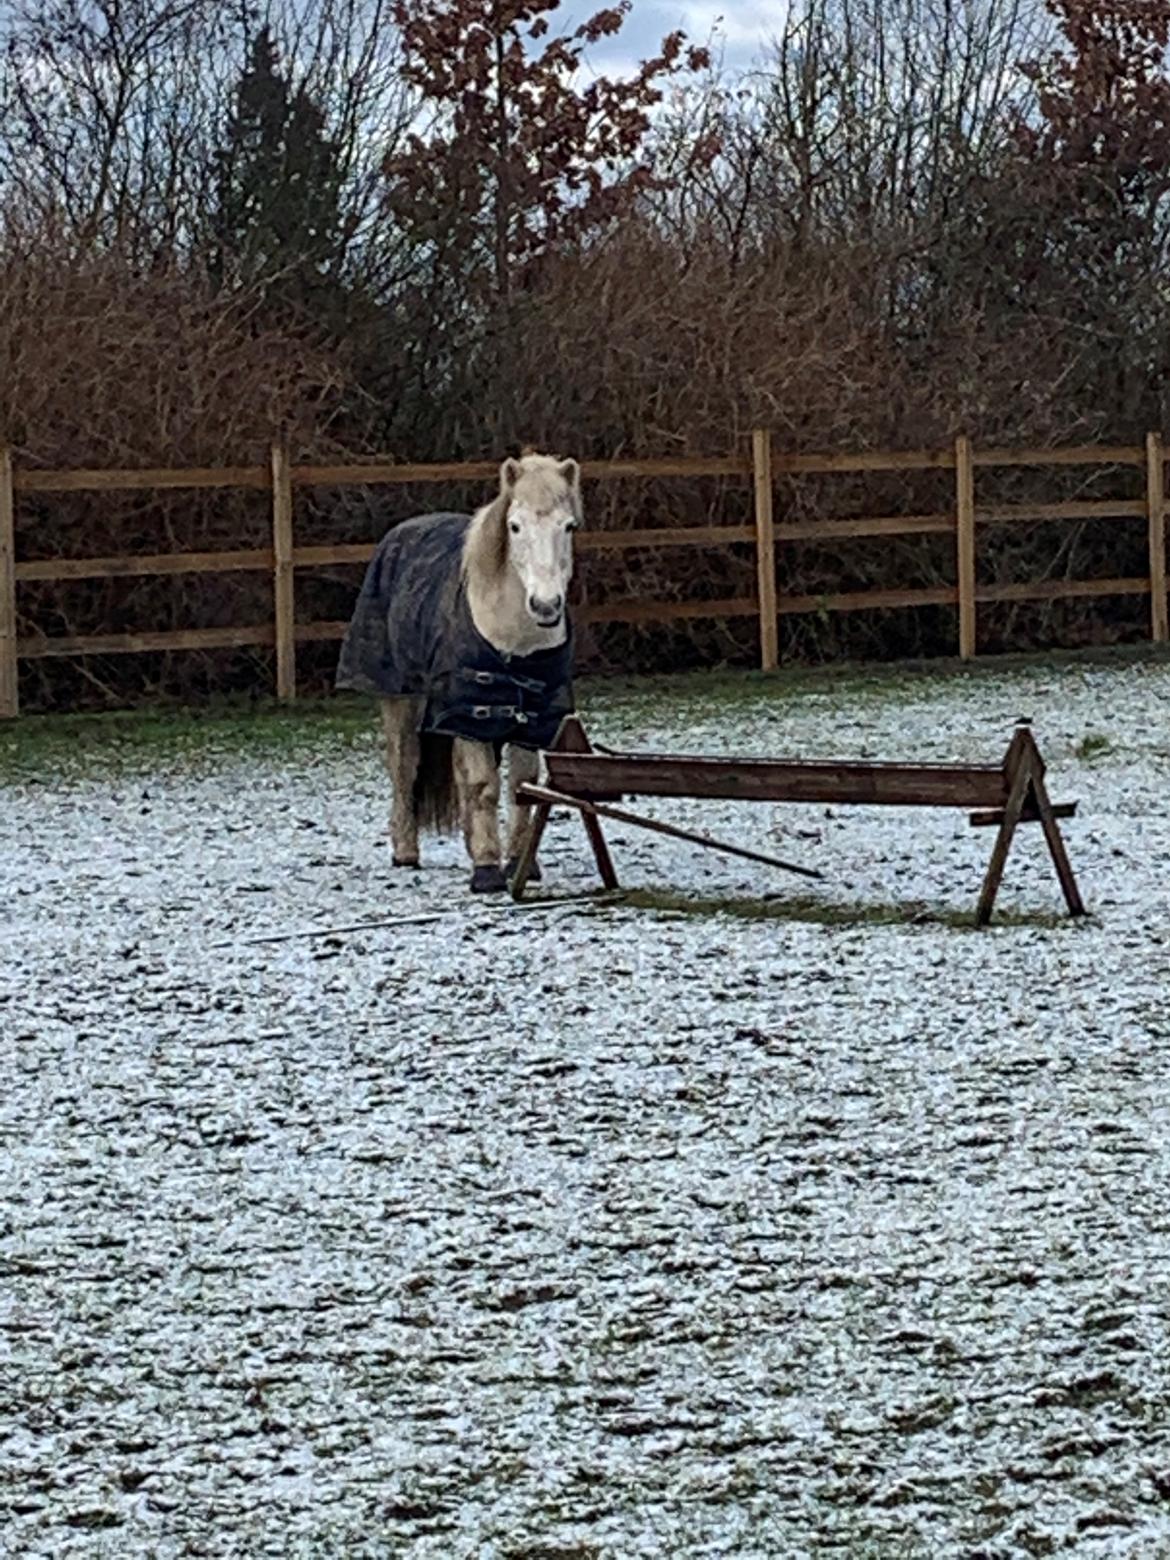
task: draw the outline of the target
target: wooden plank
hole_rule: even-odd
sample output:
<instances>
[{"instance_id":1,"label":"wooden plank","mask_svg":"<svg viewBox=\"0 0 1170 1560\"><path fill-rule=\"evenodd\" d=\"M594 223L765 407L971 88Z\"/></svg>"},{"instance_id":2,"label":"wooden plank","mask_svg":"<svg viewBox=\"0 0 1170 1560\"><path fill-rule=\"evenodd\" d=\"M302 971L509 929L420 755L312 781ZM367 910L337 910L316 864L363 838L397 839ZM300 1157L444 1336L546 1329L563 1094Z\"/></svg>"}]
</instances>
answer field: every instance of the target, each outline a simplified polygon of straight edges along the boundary
<instances>
[{"instance_id":1,"label":"wooden plank","mask_svg":"<svg viewBox=\"0 0 1170 1560\"><path fill-rule=\"evenodd\" d=\"M16 474L15 488L19 492L82 492L133 491L155 489L201 489L233 488L266 489L269 484L269 474L265 467L244 466L176 469L162 468L126 469L81 469L70 471L22 470Z\"/></svg>"},{"instance_id":2,"label":"wooden plank","mask_svg":"<svg viewBox=\"0 0 1170 1560\"><path fill-rule=\"evenodd\" d=\"M612 551L640 548L676 548L750 544L755 542L756 532L753 526L718 525L674 528L654 528L581 532L575 540L575 547L583 552ZM293 562L299 567L365 563L374 554L376 543L327 544L296 547Z\"/></svg>"},{"instance_id":3,"label":"wooden plank","mask_svg":"<svg viewBox=\"0 0 1170 1560\"><path fill-rule=\"evenodd\" d=\"M972 827L999 827L1005 818L1003 808L970 813L969 822ZM1070 818L1076 816L1078 803L1050 804L1052 815L1057 818ZM1034 822L1041 821L1041 813L1034 804L1026 803L1020 819L1021 822Z\"/></svg>"},{"instance_id":4,"label":"wooden plank","mask_svg":"<svg viewBox=\"0 0 1170 1560\"><path fill-rule=\"evenodd\" d=\"M550 787L586 799L631 795L807 802L817 804L951 806L990 808L1004 806L1006 790L1003 771L999 766L893 764L843 761L810 762L764 759L729 759L682 755L580 755L549 752L546 757Z\"/></svg>"},{"instance_id":5,"label":"wooden plank","mask_svg":"<svg viewBox=\"0 0 1170 1560\"><path fill-rule=\"evenodd\" d=\"M399 485L413 483L476 483L497 480L499 462L475 462L413 463L379 462L298 465L291 471L294 486ZM590 480L721 477L740 477L752 474L751 461L745 456L733 454L719 457L678 457L582 461L582 476Z\"/></svg>"},{"instance_id":6,"label":"wooden plank","mask_svg":"<svg viewBox=\"0 0 1170 1560\"><path fill-rule=\"evenodd\" d=\"M1154 643L1166 643L1170 638L1170 616L1168 612L1164 473L1165 453L1161 434L1151 433L1147 436L1146 459L1146 505L1148 524L1148 549L1151 597L1151 637Z\"/></svg>"},{"instance_id":7,"label":"wooden plank","mask_svg":"<svg viewBox=\"0 0 1170 1560\"><path fill-rule=\"evenodd\" d=\"M803 613L863 611L868 610L890 610L914 607L953 605L958 600L955 586L942 586L909 589L840 593L783 597L779 605L779 615Z\"/></svg>"},{"instance_id":8,"label":"wooden plank","mask_svg":"<svg viewBox=\"0 0 1170 1560\"><path fill-rule=\"evenodd\" d=\"M820 879L822 875L818 870L805 867L741 846L717 840L712 836L633 813L599 801L592 801L544 787L526 784L519 789L519 795L542 806L564 806L578 810L587 821L605 818L685 841L722 853L772 866L810 878Z\"/></svg>"},{"instance_id":9,"label":"wooden plank","mask_svg":"<svg viewBox=\"0 0 1170 1560\"><path fill-rule=\"evenodd\" d=\"M292 466L290 475L293 486L365 486L440 483L479 483L499 478L499 462L396 463L372 461L338 464L308 464Z\"/></svg>"},{"instance_id":10,"label":"wooden plank","mask_svg":"<svg viewBox=\"0 0 1170 1560\"><path fill-rule=\"evenodd\" d=\"M957 527L956 532L958 602L959 606L959 654L961 659L971 659L976 655L977 645L975 503L973 455L970 438L960 434L955 445Z\"/></svg>"},{"instance_id":11,"label":"wooden plank","mask_svg":"<svg viewBox=\"0 0 1170 1560\"><path fill-rule=\"evenodd\" d=\"M249 549L236 551L202 552L79 559L44 559L23 561L16 566L16 578L22 581L53 581L150 576L163 576L260 570L272 568L273 555L270 549Z\"/></svg>"},{"instance_id":12,"label":"wooden plank","mask_svg":"<svg viewBox=\"0 0 1170 1560\"><path fill-rule=\"evenodd\" d=\"M772 438L770 430L756 429L753 433L753 462L757 563L757 582L761 670L768 671L776 669L778 662L778 616L773 501Z\"/></svg>"},{"instance_id":13,"label":"wooden plank","mask_svg":"<svg viewBox=\"0 0 1170 1560\"><path fill-rule=\"evenodd\" d=\"M0 447L0 719L15 718L19 713L18 660L16 592L17 569L15 554L15 512L12 456L8 447Z\"/></svg>"},{"instance_id":14,"label":"wooden plank","mask_svg":"<svg viewBox=\"0 0 1170 1560\"><path fill-rule=\"evenodd\" d=\"M88 654L114 654L274 644L274 630L247 627L239 629L219 629L112 635L27 639L19 642L19 656L30 659ZM663 603L626 603L583 609L577 614L580 621L646 624L708 618L756 616L758 605L754 598L734 601ZM953 586L920 590L871 592L820 597L789 597L780 602L779 613L868 610L954 604L957 594ZM1150 586L1146 578L1093 581L1065 581L980 588L977 599L985 603L1148 594ZM297 644L341 641L349 627L347 619L295 625L294 636Z\"/></svg>"},{"instance_id":15,"label":"wooden plank","mask_svg":"<svg viewBox=\"0 0 1170 1560\"><path fill-rule=\"evenodd\" d=\"M621 602L586 606L578 609L575 615L578 621L585 623L613 623L636 624L662 623L690 620L758 616L759 602L754 598L747 598L666 602Z\"/></svg>"},{"instance_id":16,"label":"wooden plank","mask_svg":"<svg viewBox=\"0 0 1170 1560\"><path fill-rule=\"evenodd\" d=\"M918 588L781 597L777 609L779 616L807 613L888 610L955 605L959 598L957 586ZM758 602L748 599L647 603L625 602L581 608L577 615L581 622L649 623L751 616L758 612ZM1089 581L1055 581L978 587L974 596L978 603L1085 598L1146 594L1150 587L1146 577Z\"/></svg>"},{"instance_id":17,"label":"wooden plank","mask_svg":"<svg viewBox=\"0 0 1170 1560\"><path fill-rule=\"evenodd\" d=\"M243 465L226 467L76 469L71 471L23 469L15 475L16 492L65 492L200 488L268 489L271 476L268 467ZM330 486L491 481L498 475L497 461L427 463L375 461L297 465L290 473L293 486ZM952 469L956 459L950 450L773 454L773 472L819 474ZM690 456L583 461L583 475L592 480L722 477L747 477L753 473L752 460L745 454L732 453L713 457ZM1141 446L1085 446L1056 449L982 449L973 457L976 466L1047 466L1102 464L1143 466L1146 456Z\"/></svg>"},{"instance_id":18,"label":"wooden plank","mask_svg":"<svg viewBox=\"0 0 1170 1560\"><path fill-rule=\"evenodd\" d=\"M1124 595L1144 595L1150 591L1150 581L1144 577L1092 580L1064 580L979 587L976 598L982 603L995 603L1037 600L1088 599Z\"/></svg>"},{"instance_id":19,"label":"wooden plank","mask_svg":"<svg viewBox=\"0 0 1170 1560\"><path fill-rule=\"evenodd\" d=\"M1144 460L1144 452L1141 446L1124 445L1120 446L1084 445L1047 449L1031 449L983 448L975 454L974 463L980 467L992 466L1007 467L1030 466L1046 467L1076 465L1141 465Z\"/></svg>"},{"instance_id":20,"label":"wooden plank","mask_svg":"<svg viewBox=\"0 0 1170 1560\"><path fill-rule=\"evenodd\" d=\"M779 473L808 474L859 473L869 472L952 469L954 462L954 452L947 450L913 451L850 453L778 454L773 455L773 471Z\"/></svg>"},{"instance_id":21,"label":"wooden plank","mask_svg":"<svg viewBox=\"0 0 1170 1560\"><path fill-rule=\"evenodd\" d=\"M246 627L175 630L155 632L26 638L18 642L18 654L25 659L58 658L68 656L132 654L154 652L202 650L273 645L275 631L270 624Z\"/></svg>"},{"instance_id":22,"label":"wooden plank","mask_svg":"<svg viewBox=\"0 0 1170 1560\"><path fill-rule=\"evenodd\" d=\"M684 478L715 477L746 477L752 475L752 460L745 454L729 454L715 457L673 457L638 459L583 460L581 464L583 478L602 481L635 478L658 479L675 477Z\"/></svg>"},{"instance_id":23,"label":"wooden plank","mask_svg":"<svg viewBox=\"0 0 1170 1560\"><path fill-rule=\"evenodd\" d=\"M597 531L582 530L576 537L575 546L583 551L721 546L756 542L756 527L745 525L714 525L706 526Z\"/></svg>"},{"instance_id":24,"label":"wooden plank","mask_svg":"<svg viewBox=\"0 0 1170 1560\"><path fill-rule=\"evenodd\" d=\"M375 552L377 544L372 542L294 546L293 562L296 567L307 567L367 563Z\"/></svg>"},{"instance_id":25,"label":"wooden plank","mask_svg":"<svg viewBox=\"0 0 1170 1560\"><path fill-rule=\"evenodd\" d=\"M271 459L273 504L272 521L274 572L274 603L276 662L276 695L281 702L292 702L296 694L295 588L293 553L293 508L289 461L286 447L279 442L272 444Z\"/></svg>"},{"instance_id":26,"label":"wooden plank","mask_svg":"<svg viewBox=\"0 0 1170 1560\"><path fill-rule=\"evenodd\" d=\"M830 543L837 540L881 536L905 536L931 534L952 534L956 525L952 514L938 514L862 517L837 520L820 520L777 524L774 535L778 541L790 542L801 541Z\"/></svg>"},{"instance_id":27,"label":"wooden plank","mask_svg":"<svg viewBox=\"0 0 1170 1560\"><path fill-rule=\"evenodd\" d=\"M979 523L1032 523L1055 520L1079 521L1106 518L1140 518L1146 514L1146 505L1142 500L1107 499L1067 501L1045 504L995 505L978 507Z\"/></svg>"},{"instance_id":28,"label":"wooden plank","mask_svg":"<svg viewBox=\"0 0 1170 1560\"><path fill-rule=\"evenodd\" d=\"M307 624L297 624L295 628L295 636L297 643L318 643L343 640L349 626L348 621L334 620Z\"/></svg>"}]
</instances>

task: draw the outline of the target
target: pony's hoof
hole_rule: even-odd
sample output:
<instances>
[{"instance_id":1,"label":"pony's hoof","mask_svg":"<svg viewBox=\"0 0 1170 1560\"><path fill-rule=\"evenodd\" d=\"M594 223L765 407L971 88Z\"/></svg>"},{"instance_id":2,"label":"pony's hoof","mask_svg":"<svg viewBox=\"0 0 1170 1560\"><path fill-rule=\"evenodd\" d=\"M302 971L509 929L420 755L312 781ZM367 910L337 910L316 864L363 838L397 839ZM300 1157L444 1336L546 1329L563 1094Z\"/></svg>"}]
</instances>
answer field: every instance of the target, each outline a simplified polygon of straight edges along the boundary
<instances>
[{"instance_id":1,"label":"pony's hoof","mask_svg":"<svg viewBox=\"0 0 1170 1560\"><path fill-rule=\"evenodd\" d=\"M411 857L400 857L394 854L393 859L393 867L414 870L419 870L420 864L419 857L415 856Z\"/></svg>"},{"instance_id":2,"label":"pony's hoof","mask_svg":"<svg viewBox=\"0 0 1170 1560\"><path fill-rule=\"evenodd\" d=\"M507 863L505 871L506 878L510 881L515 877L519 862L519 857L513 857ZM528 875L528 881L538 883L543 880L539 863L534 861Z\"/></svg>"},{"instance_id":3,"label":"pony's hoof","mask_svg":"<svg viewBox=\"0 0 1170 1560\"><path fill-rule=\"evenodd\" d=\"M472 893L495 893L507 891L507 881L503 869L497 864L475 866L470 884Z\"/></svg>"}]
</instances>

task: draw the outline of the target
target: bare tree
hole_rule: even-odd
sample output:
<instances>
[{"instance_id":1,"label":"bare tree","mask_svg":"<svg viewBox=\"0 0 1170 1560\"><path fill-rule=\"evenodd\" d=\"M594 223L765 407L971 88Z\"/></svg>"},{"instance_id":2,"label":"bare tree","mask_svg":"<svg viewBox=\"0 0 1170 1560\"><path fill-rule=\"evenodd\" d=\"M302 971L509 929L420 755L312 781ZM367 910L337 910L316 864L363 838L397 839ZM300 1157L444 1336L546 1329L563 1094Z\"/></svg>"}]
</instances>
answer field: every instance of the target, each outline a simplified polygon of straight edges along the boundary
<instances>
[{"instance_id":1,"label":"bare tree","mask_svg":"<svg viewBox=\"0 0 1170 1560\"><path fill-rule=\"evenodd\" d=\"M203 240L214 189L215 156L230 110L232 91L257 25L249 7L227 7L214 0L0 0L0 44L6 61L0 88L0 193L7 204L48 219L82 248L95 243L128 245L142 264L194 250ZM382 239L379 167L402 137L411 116L411 94L399 75L399 41L387 0L274 0L265 22L289 62L298 86L324 108L344 173L344 220L337 267L372 279L386 270L388 250Z\"/></svg>"}]
</instances>

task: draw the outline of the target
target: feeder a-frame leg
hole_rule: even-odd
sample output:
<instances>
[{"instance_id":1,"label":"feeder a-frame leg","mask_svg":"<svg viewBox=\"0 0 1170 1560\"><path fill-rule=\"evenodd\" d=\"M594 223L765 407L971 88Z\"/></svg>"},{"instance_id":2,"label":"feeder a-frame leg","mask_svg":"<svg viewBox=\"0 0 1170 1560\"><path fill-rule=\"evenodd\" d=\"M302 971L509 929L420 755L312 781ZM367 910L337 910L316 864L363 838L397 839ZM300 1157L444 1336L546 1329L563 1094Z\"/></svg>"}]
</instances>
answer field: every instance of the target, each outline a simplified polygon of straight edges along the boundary
<instances>
[{"instance_id":1,"label":"feeder a-frame leg","mask_svg":"<svg viewBox=\"0 0 1170 1560\"><path fill-rule=\"evenodd\" d=\"M1070 914L1080 916L1086 913L1044 781L1045 766L1031 732L1022 727L1014 734L1005 759L1004 769L1009 781L1009 791L977 908L976 925L985 926L990 920L1015 832L1026 810L1040 819L1051 856Z\"/></svg>"},{"instance_id":2,"label":"feeder a-frame leg","mask_svg":"<svg viewBox=\"0 0 1170 1560\"><path fill-rule=\"evenodd\" d=\"M1034 755L1032 778L1032 793L1044 832L1045 837L1070 915L1077 917L1087 914L1064 844L1044 780L1044 765L1030 733L1026 733Z\"/></svg>"},{"instance_id":3,"label":"feeder a-frame leg","mask_svg":"<svg viewBox=\"0 0 1170 1560\"><path fill-rule=\"evenodd\" d=\"M518 857L510 885L513 899L519 901L522 897L533 868L537 854L551 811L551 805L539 802L533 806L525 840Z\"/></svg>"},{"instance_id":4,"label":"feeder a-frame leg","mask_svg":"<svg viewBox=\"0 0 1170 1560\"><path fill-rule=\"evenodd\" d=\"M529 831L517 863L511 886L512 897L518 901L524 893L552 808L552 803L537 803L533 809ZM602 882L606 889L616 889L619 885L600 821L595 815L581 813ZM579 716L571 715L562 721L550 751L591 753L593 749Z\"/></svg>"},{"instance_id":5,"label":"feeder a-frame leg","mask_svg":"<svg viewBox=\"0 0 1170 1560\"><path fill-rule=\"evenodd\" d=\"M1005 770L1010 778L1010 787L979 900L976 916L976 924L983 927L990 921L1012 841L1026 804L1031 783L1031 761L1024 742L1025 732L1021 730L1014 735L1005 759Z\"/></svg>"}]
</instances>

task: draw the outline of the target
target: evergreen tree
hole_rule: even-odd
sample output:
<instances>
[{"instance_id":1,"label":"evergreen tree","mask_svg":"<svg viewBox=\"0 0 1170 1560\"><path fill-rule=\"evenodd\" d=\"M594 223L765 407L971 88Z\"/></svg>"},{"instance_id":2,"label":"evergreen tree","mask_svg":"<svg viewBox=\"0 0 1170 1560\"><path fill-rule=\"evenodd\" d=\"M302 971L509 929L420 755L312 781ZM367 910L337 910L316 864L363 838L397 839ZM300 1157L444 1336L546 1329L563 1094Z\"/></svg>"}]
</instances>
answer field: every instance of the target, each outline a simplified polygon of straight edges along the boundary
<instances>
[{"instance_id":1,"label":"evergreen tree","mask_svg":"<svg viewBox=\"0 0 1170 1560\"><path fill-rule=\"evenodd\" d=\"M235 95L235 103L218 161L218 198L215 222L217 279L224 285L233 275L269 282L272 295L289 306L319 316L330 311L337 298L336 272L343 250L340 202L342 181L338 149L327 133L326 116L303 88L294 87L281 66L277 46L266 28L254 37Z\"/></svg>"}]
</instances>

